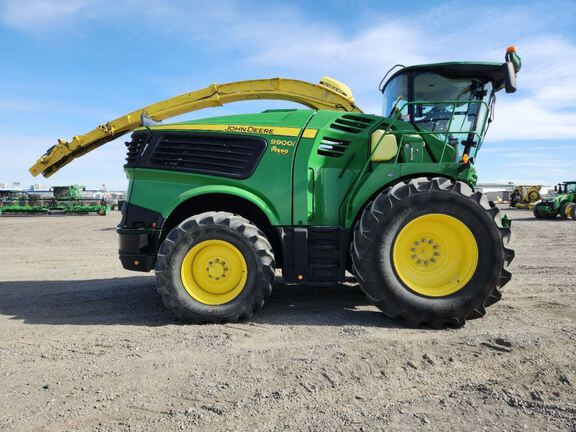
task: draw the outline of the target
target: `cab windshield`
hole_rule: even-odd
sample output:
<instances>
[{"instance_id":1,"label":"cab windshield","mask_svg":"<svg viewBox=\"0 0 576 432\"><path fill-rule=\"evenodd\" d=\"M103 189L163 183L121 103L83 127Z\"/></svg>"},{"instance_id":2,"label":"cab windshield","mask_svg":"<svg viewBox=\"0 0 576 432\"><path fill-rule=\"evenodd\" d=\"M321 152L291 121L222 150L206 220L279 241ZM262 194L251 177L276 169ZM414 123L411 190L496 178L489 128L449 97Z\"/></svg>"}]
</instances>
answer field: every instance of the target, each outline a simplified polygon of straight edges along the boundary
<instances>
[{"instance_id":1,"label":"cab windshield","mask_svg":"<svg viewBox=\"0 0 576 432\"><path fill-rule=\"evenodd\" d=\"M414 103L411 118L413 123L424 129L441 134L461 134L467 132L474 132L482 135L484 126L488 113L489 100L492 95L492 82L484 83L474 79L450 79L434 73L420 73L414 77Z\"/></svg>"},{"instance_id":2,"label":"cab windshield","mask_svg":"<svg viewBox=\"0 0 576 432\"><path fill-rule=\"evenodd\" d=\"M464 147L476 146L482 139L486 131L494 94L493 86L491 81L469 78L464 79L450 78L437 73L429 72L414 72L410 73L400 73L387 83L383 92L383 116L410 122L416 127L431 134L455 147L461 147L457 153L462 154Z\"/></svg>"}]
</instances>

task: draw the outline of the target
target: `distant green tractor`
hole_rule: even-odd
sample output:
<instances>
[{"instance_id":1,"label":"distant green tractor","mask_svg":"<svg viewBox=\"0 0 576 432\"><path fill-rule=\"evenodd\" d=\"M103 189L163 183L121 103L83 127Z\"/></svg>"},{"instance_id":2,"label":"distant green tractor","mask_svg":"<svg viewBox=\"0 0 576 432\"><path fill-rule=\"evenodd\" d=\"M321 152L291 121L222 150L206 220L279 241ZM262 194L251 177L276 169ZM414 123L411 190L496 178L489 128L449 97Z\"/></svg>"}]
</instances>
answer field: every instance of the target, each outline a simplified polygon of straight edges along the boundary
<instances>
[{"instance_id":1,"label":"distant green tractor","mask_svg":"<svg viewBox=\"0 0 576 432\"><path fill-rule=\"evenodd\" d=\"M394 68L380 86L383 96L384 115L364 114L355 104L349 87L325 76L318 85L287 79L256 80L212 86L157 103L111 121L69 142L62 140L43 155L29 171L49 176L74 159L130 130L135 130L127 145L126 172L130 181L119 229L121 263L130 270L147 272L155 268L158 290L166 306L182 320L200 323L234 322L252 316L271 293L276 270L281 268L286 284L335 284L346 280L346 271L353 273L367 296L388 316L411 326L422 324L433 327L462 326L466 320L483 316L486 308L501 299L500 290L512 277L506 268L515 255L509 247L510 224L480 191L475 190L477 176L474 164L492 116L496 93L504 88L509 93L516 91L516 74L522 65L514 47L508 48L505 63L453 62ZM194 110L243 99L286 99L304 104L313 109L299 110L284 109L166 124L157 121Z\"/></svg>"},{"instance_id":2,"label":"distant green tractor","mask_svg":"<svg viewBox=\"0 0 576 432\"><path fill-rule=\"evenodd\" d=\"M570 218L576 221L576 181L566 181L555 186L555 193L543 199L535 204L533 211L535 217L539 219L554 219L559 215L561 219L566 219Z\"/></svg>"}]
</instances>

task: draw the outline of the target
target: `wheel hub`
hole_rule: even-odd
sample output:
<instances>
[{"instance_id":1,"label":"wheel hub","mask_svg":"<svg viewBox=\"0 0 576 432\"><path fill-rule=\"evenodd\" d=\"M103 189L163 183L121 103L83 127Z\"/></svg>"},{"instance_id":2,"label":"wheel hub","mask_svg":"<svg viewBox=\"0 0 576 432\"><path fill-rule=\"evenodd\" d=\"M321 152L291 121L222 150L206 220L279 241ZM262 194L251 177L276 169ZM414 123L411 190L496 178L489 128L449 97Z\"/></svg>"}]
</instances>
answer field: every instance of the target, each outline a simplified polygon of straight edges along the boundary
<instances>
[{"instance_id":1,"label":"wheel hub","mask_svg":"<svg viewBox=\"0 0 576 432\"><path fill-rule=\"evenodd\" d=\"M393 246L392 259L396 272L403 283L411 290L422 295L432 297L440 297L452 294L463 288L470 280L475 273L478 262L478 247L473 234L467 226L457 218L444 214L427 214L414 219L407 224L400 230Z\"/></svg>"},{"instance_id":2,"label":"wheel hub","mask_svg":"<svg viewBox=\"0 0 576 432\"><path fill-rule=\"evenodd\" d=\"M215 305L228 303L241 293L245 285L247 277L247 265L243 255L233 244L222 240L208 240L200 243L191 248L183 259L181 269L181 279L185 289L191 297L204 304Z\"/></svg>"},{"instance_id":3,"label":"wheel hub","mask_svg":"<svg viewBox=\"0 0 576 432\"><path fill-rule=\"evenodd\" d=\"M230 270L227 266L225 259L218 257L209 261L206 270L209 278L217 281L226 277Z\"/></svg>"},{"instance_id":4,"label":"wheel hub","mask_svg":"<svg viewBox=\"0 0 576 432\"><path fill-rule=\"evenodd\" d=\"M430 237L422 237L418 238L413 241L413 246L410 250L411 254L411 258L418 266L431 267L437 265L441 255L440 240L432 236Z\"/></svg>"}]
</instances>

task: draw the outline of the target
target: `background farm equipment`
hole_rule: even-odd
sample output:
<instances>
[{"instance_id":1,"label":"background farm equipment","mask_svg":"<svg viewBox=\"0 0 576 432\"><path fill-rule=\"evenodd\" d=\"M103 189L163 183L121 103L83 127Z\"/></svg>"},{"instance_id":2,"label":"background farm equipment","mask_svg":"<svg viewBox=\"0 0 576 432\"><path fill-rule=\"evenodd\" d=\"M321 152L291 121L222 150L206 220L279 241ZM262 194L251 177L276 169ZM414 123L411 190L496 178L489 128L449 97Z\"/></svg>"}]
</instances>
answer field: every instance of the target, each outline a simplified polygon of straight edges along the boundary
<instances>
[{"instance_id":1,"label":"background farm equipment","mask_svg":"<svg viewBox=\"0 0 576 432\"><path fill-rule=\"evenodd\" d=\"M54 197L53 206L50 211L54 213L59 212L67 214L84 214L95 213L101 215L105 215L111 209L105 199L84 198L81 193L86 189L82 186L74 185L72 186L56 186L52 188Z\"/></svg>"},{"instance_id":2,"label":"background farm equipment","mask_svg":"<svg viewBox=\"0 0 576 432\"><path fill-rule=\"evenodd\" d=\"M536 218L553 219L558 216L562 219L566 219L570 218L576 221L576 181L566 181L555 186L553 195L551 194L535 204L533 212Z\"/></svg>"},{"instance_id":3,"label":"background farm equipment","mask_svg":"<svg viewBox=\"0 0 576 432\"><path fill-rule=\"evenodd\" d=\"M536 202L541 199L541 193L540 195L541 185L533 185L529 186L525 185L516 186L513 192L510 197L510 207L513 207L522 209L529 208L533 208Z\"/></svg>"},{"instance_id":4,"label":"background farm equipment","mask_svg":"<svg viewBox=\"0 0 576 432\"><path fill-rule=\"evenodd\" d=\"M81 193L86 189L83 186L75 185L70 186L56 186L51 189L51 193L35 193L24 191L10 190L0 191L0 215L7 215L74 214L93 214L104 215L111 209L105 199L84 198Z\"/></svg>"},{"instance_id":5,"label":"background farm equipment","mask_svg":"<svg viewBox=\"0 0 576 432\"><path fill-rule=\"evenodd\" d=\"M44 214L49 212L49 205L50 199L46 200L38 195L33 195L23 191L15 190L2 190L0 193L0 214L4 215L9 214Z\"/></svg>"}]
</instances>

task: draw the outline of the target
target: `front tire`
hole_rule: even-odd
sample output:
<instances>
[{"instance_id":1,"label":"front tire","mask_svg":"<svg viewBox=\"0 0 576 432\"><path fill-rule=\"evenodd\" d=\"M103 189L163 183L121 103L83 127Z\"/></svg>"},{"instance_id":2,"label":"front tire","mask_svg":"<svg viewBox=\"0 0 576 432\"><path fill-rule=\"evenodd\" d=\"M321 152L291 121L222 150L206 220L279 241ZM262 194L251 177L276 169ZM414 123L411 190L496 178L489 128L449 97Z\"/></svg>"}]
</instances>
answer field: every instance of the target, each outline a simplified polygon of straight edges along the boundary
<instances>
[{"instance_id":1,"label":"front tire","mask_svg":"<svg viewBox=\"0 0 576 432\"><path fill-rule=\"evenodd\" d=\"M542 219L544 218L544 214L540 211L540 209L538 205L535 205L533 209L533 213L534 217L538 219Z\"/></svg>"},{"instance_id":2,"label":"front tire","mask_svg":"<svg viewBox=\"0 0 576 432\"><path fill-rule=\"evenodd\" d=\"M418 178L395 186L377 196L371 205L366 208L354 233L352 256L354 270L361 287L371 300L388 316L411 326L426 325L436 328L448 326L462 327L466 320L483 316L487 307L502 298L499 290L510 280L511 275L505 268L514 257L514 252L507 247L510 237L510 229L501 225L498 208L490 206L485 196L461 182L455 182L446 178Z\"/></svg>"},{"instance_id":3,"label":"front tire","mask_svg":"<svg viewBox=\"0 0 576 432\"><path fill-rule=\"evenodd\" d=\"M225 212L208 212L190 217L181 223L170 232L160 247L155 267L158 291L165 306L183 321L199 323L235 322L251 317L255 311L262 307L266 298L270 295L274 278L275 265L272 247L263 233L249 221L239 216Z\"/></svg>"}]
</instances>

